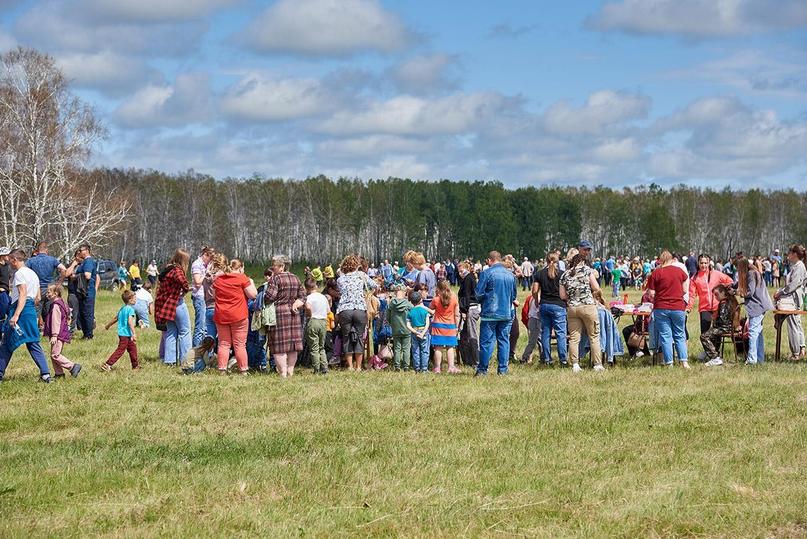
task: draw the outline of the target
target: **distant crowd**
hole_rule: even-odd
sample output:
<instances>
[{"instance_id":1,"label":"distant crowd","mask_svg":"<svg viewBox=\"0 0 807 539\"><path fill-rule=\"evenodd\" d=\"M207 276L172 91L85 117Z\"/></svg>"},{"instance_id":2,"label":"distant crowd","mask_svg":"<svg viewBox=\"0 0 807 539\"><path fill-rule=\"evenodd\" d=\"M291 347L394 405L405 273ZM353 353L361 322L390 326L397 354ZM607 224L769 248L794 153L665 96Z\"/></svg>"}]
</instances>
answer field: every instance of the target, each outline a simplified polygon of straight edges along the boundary
<instances>
[{"instance_id":1,"label":"distant crowd","mask_svg":"<svg viewBox=\"0 0 807 539\"><path fill-rule=\"evenodd\" d=\"M769 256L746 257L740 252L727 261L713 260L706 254L680 256L665 249L652 259L623 256L592 257L593 244L584 240L564 254L554 250L540 260L520 259L491 250L485 260L449 260L428 262L422 252L408 251L399 262L386 260L377 265L356 254L347 255L336 268L332 264L306 267L303 281L290 271L291 261L287 256L275 256L258 284L247 276L242 262L205 246L193 260L189 252L179 248L161 269L153 260L141 274L139 260L119 264L115 283L121 292L122 308L104 326L117 328L118 346L99 367L106 372L127 352L133 369L139 369L137 333L152 328L162 331L158 355L163 363L193 375L212 368L221 374L278 373L282 378L293 376L300 362L322 375L336 367L359 372L368 369L459 374L464 366L483 377L496 350L498 374L506 374L511 361L553 363L553 346L557 364L582 372L580 358L590 353L592 369L601 372L618 357L651 355L670 367L676 358L683 368L689 368L687 314L697 307L704 364L722 366L721 350L728 334L734 346L742 342L749 366L765 361L762 322L766 313L776 309L785 318L792 361L805 358L805 340L799 313L804 307L807 276L804 246L792 245L783 258L777 249ZM83 366L68 359L65 348L80 330L82 339L94 339L96 294L101 285L98 263L88 245L81 245L67 264L49 254L47 242L40 242L29 257L22 249L0 248L0 381L15 349L24 344L46 382L65 375L78 376ZM643 291L641 301L631 305L623 292L631 288ZM527 346L517 355L516 348L522 325L528 334ZM632 316L632 323L619 332L616 321L623 315ZM40 342L43 335L49 341L52 372ZM518 287L529 292L523 304L517 300ZM611 291L611 301L604 299L603 289ZM770 286L778 287L771 298Z\"/></svg>"}]
</instances>

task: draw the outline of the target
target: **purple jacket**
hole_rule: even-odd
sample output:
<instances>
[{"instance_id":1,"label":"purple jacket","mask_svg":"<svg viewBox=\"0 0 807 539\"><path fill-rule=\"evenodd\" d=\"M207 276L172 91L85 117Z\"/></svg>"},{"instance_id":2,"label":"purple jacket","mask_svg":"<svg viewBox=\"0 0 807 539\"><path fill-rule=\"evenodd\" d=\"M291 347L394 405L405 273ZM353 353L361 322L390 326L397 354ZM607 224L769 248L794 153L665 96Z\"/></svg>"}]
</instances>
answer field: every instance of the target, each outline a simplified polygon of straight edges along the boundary
<instances>
[{"instance_id":1,"label":"purple jacket","mask_svg":"<svg viewBox=\"0 0 807 539\"><path fill-rule=\"evenodd\" d=\"M61 312L61 326L58 330L57 336L58 340L66 343L71 341L71 335L68 324L69 318L69 311L63 300L61 298L57 298L49 303L49 309L44 321L44 335L48 338L53 335L54 331L51 327L53 310L58 308Z\"/></svg>"}]
</instances>

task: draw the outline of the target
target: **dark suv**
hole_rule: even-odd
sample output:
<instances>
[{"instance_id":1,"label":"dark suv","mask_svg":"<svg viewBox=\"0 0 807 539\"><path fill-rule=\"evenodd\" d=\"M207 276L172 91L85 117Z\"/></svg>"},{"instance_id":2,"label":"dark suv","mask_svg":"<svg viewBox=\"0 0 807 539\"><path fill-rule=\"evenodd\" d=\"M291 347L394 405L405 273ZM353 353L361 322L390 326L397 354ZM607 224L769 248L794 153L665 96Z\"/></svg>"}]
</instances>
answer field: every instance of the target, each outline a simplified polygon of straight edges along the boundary
<instances>
[{"instance_id":1,"label":"dark suv","mask_svg":"<svg viewBox=\"0 0 807 539\"><path fill-rule=\"evenodd\" d=\"M117 290L119 286L119 282L117 270L118 264L111 260L105 259L98 259L98 265L97 272L100 277L101 282L100 284L101 288L113 290Z\"/></svg>"}]
</instances>

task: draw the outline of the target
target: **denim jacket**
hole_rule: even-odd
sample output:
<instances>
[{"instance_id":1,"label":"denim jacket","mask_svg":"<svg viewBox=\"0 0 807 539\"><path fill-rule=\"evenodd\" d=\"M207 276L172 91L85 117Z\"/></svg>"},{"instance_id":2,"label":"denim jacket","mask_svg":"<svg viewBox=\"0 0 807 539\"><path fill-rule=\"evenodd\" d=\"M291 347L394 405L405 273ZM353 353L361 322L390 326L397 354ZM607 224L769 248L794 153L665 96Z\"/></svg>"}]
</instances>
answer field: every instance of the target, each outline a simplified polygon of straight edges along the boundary
<instances>
[{"instance_id":1,"label":"denim jacket","mask_svg":"<svg viewBox=\"0 0 807 539\"><path fill-rule=\"evenodd\" d=\"M475 290L476 297L481 306L481 318L492 320L508 320L512 318L513 301L515 301L517 293L515 276L499 262L482 272Z\"/></svg>"}]
</instances>

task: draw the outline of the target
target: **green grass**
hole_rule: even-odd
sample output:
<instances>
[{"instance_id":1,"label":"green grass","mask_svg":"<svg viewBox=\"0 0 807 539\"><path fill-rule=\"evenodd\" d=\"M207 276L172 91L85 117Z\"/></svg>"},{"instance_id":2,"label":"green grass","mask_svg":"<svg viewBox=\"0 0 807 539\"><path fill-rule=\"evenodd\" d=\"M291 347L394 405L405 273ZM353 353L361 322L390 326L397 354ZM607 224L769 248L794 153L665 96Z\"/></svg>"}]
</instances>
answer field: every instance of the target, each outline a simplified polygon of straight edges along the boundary
<instances>
[{"instance_id":1,"label":"green grass","mask_svg":"<svg viewBox=\"0 0 807 539\"><path fill-rule=\"evenodd\" d=\"M753 368L731 364L713 371L694 364L691 371L628 364L602 374L516 365L510 377L437 376L371 372L360 374L337 372L321 378L304 371L286 382L274 376L226 377L211 375L184 377L156 361L157 331L141 332L142 372L132 372L125 357L109 375L95 369L115 347L115 333L99 330L93 344L76 342L65 349L68 356L85 364L79 379L39 385L31 359L18 352L0 392L0 537L157 536L441 536L644 537L648 536L807 537L807 460L807 365L770 363ZM98 307L99 324L108 320L120 304L115 295L103 292ZM697 336L696 317L690 316L690 331Z\"/></svg>"}]
</instances>

